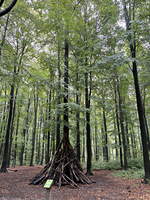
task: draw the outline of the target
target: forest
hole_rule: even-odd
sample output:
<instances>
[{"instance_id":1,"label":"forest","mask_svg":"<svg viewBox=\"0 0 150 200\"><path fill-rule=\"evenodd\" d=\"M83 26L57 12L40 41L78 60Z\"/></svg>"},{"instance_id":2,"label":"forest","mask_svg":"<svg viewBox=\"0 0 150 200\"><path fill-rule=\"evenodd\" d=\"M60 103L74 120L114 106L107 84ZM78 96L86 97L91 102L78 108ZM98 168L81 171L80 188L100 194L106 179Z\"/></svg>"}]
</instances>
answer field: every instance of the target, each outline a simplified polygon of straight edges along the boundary
<instances>
[{"instance_id":1,"label":"forest","mask_svg":"<svg viewBox=\"0 0 150 200\"><path fill-rule=\"evenodd\" d=\"M149 105L150 93L150 0L144 0L17 0L0 0L0 22L1 26L0 43L0 162L0 176L4 182L4 176L15 176L21 170L29 170L28 182L33 189L50 179L54 180L54 185L59 186L69 185L76 188L83 184L88 185L83 187L94 187L97 177L101 179L104 175L117 177L121 181L122 177L136 179L148 184L139 187L149 187L150 181L150 135L149 131L150 125L150 109ZM105 199L123 200L123 198L111 197ZM149 200L150 197L144 197L139 199ZM112 169L114 174L109 174ZM3 196L0 189L0 197ZM61 199L57 197L53 199Z\"/></svg>"}]
</instances>

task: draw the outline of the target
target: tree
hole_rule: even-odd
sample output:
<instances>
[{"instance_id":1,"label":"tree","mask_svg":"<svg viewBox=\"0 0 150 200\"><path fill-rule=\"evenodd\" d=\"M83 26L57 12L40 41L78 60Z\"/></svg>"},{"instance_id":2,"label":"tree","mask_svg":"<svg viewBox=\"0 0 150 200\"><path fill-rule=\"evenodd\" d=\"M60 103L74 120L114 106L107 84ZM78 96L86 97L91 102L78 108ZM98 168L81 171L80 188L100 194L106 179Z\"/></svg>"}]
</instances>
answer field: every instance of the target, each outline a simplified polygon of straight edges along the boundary
<instances>
[{"instance_id":1,"label":"tree","mask_svg":"<svg viewBox=\"0 0 150 200\"><path fill-rule=\"evenodd\" d=\"M131 20L135 20L135 7L136 5L134 0L132 3L132 8L130 4L129 7L131 13L129 16L129 12L127 9L127 4L125 0L122 1L123 4L125 21L126 23L126 29L129 33L128 39L129 43L130 53L133 60L132 63L132 70L134 81L135 90L136 96L137 106L139 119L140 125L141 134L143 151L144 168L145 174L145 182L146 180L146 179L150 179L150 167L149 152L147 140L147 132L146 128L144 110L143 105L140 88L139 83L138 73L137 68L138 68L136 59L137 53L137 47L135 35L136 32L137 31L132 28L132 24Z\"/></svg>"},{"instance_id":2,"label":"tree","mask_svg":"<svg viewBox=\"0 0 150 200\"><path fill-rule=\"evenodd\" d=\"M72 145L70 144L69 133L69 105L68 107L69 101L69 28L68 19L65 18L68 11L64 11L66 12L64 18L64 20L66 20L64 31L64 76L63 74L64 81L63 90L64 88L63 101L64 104L63 109L63 136L62 140L57 149L54 155L54 156L40 173L32 179L31 184L40 184L44 182L48 179L50 178L54 180L54 183L58 185L59 187L63 184L69 184L73 186L77 187L77 183L91 183L90 179L83 174L82 169L76 154L73 149ZM66 5L65 2L64 5ZM72 2L67 2L70 3Z\"/></svg>"}]
</instances>

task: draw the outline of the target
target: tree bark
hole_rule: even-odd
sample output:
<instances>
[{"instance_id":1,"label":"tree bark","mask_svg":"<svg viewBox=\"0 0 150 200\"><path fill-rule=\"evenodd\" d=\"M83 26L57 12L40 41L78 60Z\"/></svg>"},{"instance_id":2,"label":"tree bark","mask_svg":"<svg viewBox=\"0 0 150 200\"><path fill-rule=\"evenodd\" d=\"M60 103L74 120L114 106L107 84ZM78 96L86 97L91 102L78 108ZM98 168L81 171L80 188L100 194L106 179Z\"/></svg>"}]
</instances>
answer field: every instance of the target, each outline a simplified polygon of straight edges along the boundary
<instances>
[{"instance_id":1,"label":"tree bark","mask_svg":"<svg viewBox=\"0 0 150 200\"><path fill-rule=\"evenodd\" d=\"M107 128L106 118L105 109L105 102L103 102L103 126L104 128L103 129L104 131L102 139L103 137L103 160L107 162L109 161L108 150L108 143Z\"/></svg>"},{"instance_id":2,"label":"tree bark","mask_svg":"<svg viewBox=\"0 0 150 200\"><path fill-rule=\"evenodd\" d=\"M31 153L30 166L33 166L34 158L35 143L36 130L37 126L37 118L38 104L38 90L36 95L36 91L37 89L35 86L34 91L34 122L33 126L32 139L32 146Z\"/></svg>"},{"instance_id":3,"label":"tree bark","mask_svg":"<svg viewBox=\"0 0 150 200\"><path fill-rule=\"evenodd\" d=\"M87 159L87 173L88 175L92 175L92 155L91 140L91 134L90 119L90 103L91 87L89 92L89 73L85 73L85 104L86 112L85 116L86 122L86 143ZM87 64L87 61L86 62Z\"/></svg>"},{"instance_id":4,"label":"tree bark","mask_svg":"<svg viewBox=\"0 0 150 200\"><path fill-rule=\"evenodd\" d=\"M30 98L29 96L28 103L26 113L26 119L25 117L24 127L22 133L22 140L20 153L19 158L20 162L20 166L24 165L23 164L24 157L25 145L25 138L28 133L29 125L29 114L31 101L30 103Z\"/></svg>"},{"instance_id":5,"label":"tree bark","mask_svg":"<svg viewBox=\"0 0 150 200\"><path fill-rule=\"evenodd\" d=\"M143 151L144 170L145 173L145 181L147 181L146 179L150 179L150 165L149 152L147 138L147 133L145 121L146 118L144 114L144 110L143 105L140 88L139 83L137 66L136 57L136 43L135 32L136 31L132 30L132 24L131 20L135 20L135 1L132 8L132 12L133 19L131 19L131 15L129 15L129 13L127 9L126 1L124 0L122 0L124 12L124 14L126 25L126 30L130 32L129 33L128 39L131 56L133 60L132 63L132 71L133 75L134 83L136 98L137 107L139 120L140 126L141 135ZM131 10L131 7L130 8Z\"/></svg>"},{"instance_id":6,"label":"tree bark","mask_svg":"<svg viewBox=\"0 0 150 200\"><path fill-rule=\"evenodd\" d=\"M117 81L117 87L118 97L119 109L120 123L121 131L123 146L124 159L124 163L123 166L126 171L128 167L127 156L127 144L125 132L124 121L125 123L124 119L124 115L122 105L123 105L122 98L120 93L120 89L118 84L119 84Z\"/></svg>"},{"instance_id":7,"label":"tree bark","mask_svg":"<svg viewBox=\"0 0 150 200\"><path fill-rule=\"evenodd\" d=\"M12 114L13 112L12 117L11 123L10 134L10 139L9 146L9 150L8 157L9 155L8 162L8 168L10 166L11 156L12 146L13 138L14 126L14 122L16 110L16 103L18 92L18 88L16 88L16 91L14 97L13 109Z\"/></svg>"},{"instance_id":8,"label":"tree bark","mask_svg":"<svg viewBox=\"0 0 150 200\"><path fill-rule=\"evenodd\" d=\"M119 115L119 105L118 100L117 96L118 98L117 89L117 81L114 81L114 88L115 102L115 109L116 119L117 127L118 135L119 143L119 147L120 161L120 165L122 169L123 167L123 159L122 146L121 135L120 130Z\"/></svg>"},{"instance_id":9,"label":"tree bark","mask_svg":"<svg viewBox=\"0 0 150 200\"><path fill-rule=\"evenodd\" d=\"M76 139L76 143L77 157L80 162L80 153L81 155L80 148L80 113L77 109L76 114L76 133L77 131ZM76 104L79 105L80 105L79 92L79 79L78 68L77 66L76 77L76 85L77 83L76 88Z\"/></svg>"},{"instance_id":10,"label":"tree bark","mask_svg":"<svg viewBox=\"0 0 150 200\"><path fill-rule=\"evenodd\" d=\"M45 163L48 163L50 158L50 127L48 127L47 136L47 143L46 152ZM51 115L50 111L51 113L51 90L50 90L48 95L48 99L47 104L48 104L47 113L47 118L46 116L47 120L45 120L49 123L50 123Z\"/></svg>"},{"instance_id":11,"label":"tree bark","mask_svg":"<svg viewBox=\"0 0 150 200\"><path fill-rule=\"evenodd\" d=\"M58 83L57 98L57 106L56 121L56 149L57 149L60 143L60 127L61 115L58 107L61 102L61 94L60 96L61 90L61 76L60 61L60 45L58 40L58 57L57 55L58 59L57 57L58 63Z\"/></svg>"},{"instance_id":12,"label":"tree bark","mask_svg":"<svg viewBox=\"0 0 150 200\"><path fill-rule=\"evenodd\" d=\"M18 139L19 125L20 121L21 107L23 105L18 105L18 110L17 123L16 127L15 142L14 152L13 163L14 168L15 167L17 159L17 155L18 145Z\"/></svg>"},{"instance_id":13,"label":"tree bark","mask_svg":"<svg viewBox=\"0 0 150 200\"><path fill-rule=\"evenodd\" d=\"M63 134L64 146L68 144L69 142L70 144L69 139L69 115L68 104L67 106L68 102L68 89L69 79L69 75L68 71L69 65L68 58L69 60L69 45L67 39L65 39L65 46L64 61L64 111L63 120L64 118Z\"/></svg>"},{"instance_id":14,"label":"tree bark","mask_svg":"<svg viewBox=\"0 0 150 200\"><path fill-rule=\"evenodd\" d=\"M7 123L6 134L5 138L4 151L2 165L0 171L1 172L7 172L8 161L9 157L9 142L10 136L11 126L13 113L14 97L14 85L11 85L10 95L9 108L8 121Z\"/></svg>"},{"instance_id":15,"label":"tree bark","mask_svg":"<svg viewBox=\"0 0 150 200\"><path fill-rule=\"evenodd\" d=\"M139 119L140 125L141 135L142 141L143 153L144 167L145 175L145 179L150 179L150 167L149 152L147 140L147 132L145 124L144 110L143 107L141 95L140 91L138 78L137 65L135 61L133 63L133 73L135 89L136 94L137 106Z\"/></svg>"}]
</instances>

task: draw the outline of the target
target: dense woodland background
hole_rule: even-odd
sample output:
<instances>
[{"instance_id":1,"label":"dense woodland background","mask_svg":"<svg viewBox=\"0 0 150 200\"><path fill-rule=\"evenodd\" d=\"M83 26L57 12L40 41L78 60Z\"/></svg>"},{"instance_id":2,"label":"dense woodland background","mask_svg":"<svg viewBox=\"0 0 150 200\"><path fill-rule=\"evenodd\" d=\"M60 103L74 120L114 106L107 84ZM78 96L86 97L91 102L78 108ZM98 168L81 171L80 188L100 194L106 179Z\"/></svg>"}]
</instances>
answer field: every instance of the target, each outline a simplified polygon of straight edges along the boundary
<instances>
[{"instance_id":1,"label":"dense woodland background","mask_svg":"<svg viewBox=\"0 0 150 200\"><path fill-rule=\"evenodd\" d=\"M11 13L0 18L1 29L0 40L0 156L1 165L5 161L6 167L20 165L45 165L54 154L64 133L64 126L68 127L70 141L81 163L91 172L93 167L99 167L105 163L114 161L122 168L127 169L131 160L139 162L144 158L146 178L150 177L149 145L150 108L149 104L150 94L150 0L144 0L78 0L29 0L19 0ZM68 109L69 123L65 121L64 112ZM142 107L137 107L138 103Z\"/></svg>"}]
</instances>

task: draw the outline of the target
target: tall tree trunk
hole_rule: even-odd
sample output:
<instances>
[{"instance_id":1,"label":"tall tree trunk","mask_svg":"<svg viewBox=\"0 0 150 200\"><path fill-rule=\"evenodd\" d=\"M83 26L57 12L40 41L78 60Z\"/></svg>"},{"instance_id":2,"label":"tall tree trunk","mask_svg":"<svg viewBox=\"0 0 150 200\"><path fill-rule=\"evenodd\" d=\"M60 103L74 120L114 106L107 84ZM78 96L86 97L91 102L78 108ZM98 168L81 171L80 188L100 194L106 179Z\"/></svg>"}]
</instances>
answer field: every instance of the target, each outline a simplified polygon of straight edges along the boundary
<instances>
[{"instance_id":1,"label":"tall tree trunk","mask_svg":"<svg viewBox=\"0 0 150 200\"><path fill-rule=\"evenodd\" d=\"M134 131L133 124L131 124L131 130L130 128L131 136L131 141L132 151L132 155L134 159L137 158L137 150L136 139L135 135L136 136Z\"/></svg>"},{"instance_id":2,"label":"tall tree trunk","mask_svg":"<svg viewBox=\"0 0 150 200\"><path fill-rule=\"evenodd\" d=\"M134 60L133 65L133 70L134 82L136 95L137 105L139 119L140 125L141 135L142 141L143 153L144 167L145 175L145 179L150 179L150 167L149 152L147 140L147 132L145 124L145 119L143 106L142 101L139 85L138 77L137 66L136 62Z\"/></svg>"},{"instance_id":3,"label":"tall tree trunk","mask_svg":"<svg viewBox=\"0 0 150 200\"><path fill-rule=\"evenodd\" d=\"M9 107L9 111L7 124L6 131L5 139L4 150L2 164L0 171L1 172L7 172L7 168L9 156L9 148L8 148L9 146L10 132L13 114L14 97L14 85L11 85L10 96Z\"/></svg>"},{"instance_id":4,"label":"tall tree trunk","mask_svg":"<svg viewBox=\"0 0 150 200\"><path fill-rule=\"evenodd\" d=\"M4 121L7 121L7 114L8 106L7 101L5 101L3 109L3 113L1 121L1 129L0 130L1 136L0 141L1 139L0 153L0 159L3 154L3 150L4 142L6 127L6 122ZM6 86L5 87L5 98L7 94Z\"/></svg>"},{"instance_id":5,"label":"tall tree trunk","mask_svg":"<svg viewBox=\"0 0 150 200\"><path fill-rule=\"evenodd\" d=\"M117 96L117 85L116 87L117 83L118 82L114 82L114 88L115 102L115 109L116 119L118 134L119 143L119 147L120 161L120 165L122 169L123 167L123 159L122 146L121 135L120 130L119 115L119 110L118 106L119 104L117 100L118 99Z\"/></svg>"},{"instance_id":6,"label":"tall tree trunk","mask_svg":"<svg viewBox=\"0 0 150 200\"><path fill-rule=\"evenodd\" d=\"M95 160L98 161L99 159L99 152L98 139L98 129L96 116L97 116L95 112Z\"/></svg>"},{"instance_id":7,"label":"tall tree trunk","mask_svg":"<svg viewBox=\"0 0 150 200\"><path fill-rule=\"evenodd\" d=\"M144 88L144 92L143 97L144 95L143 99L143 103L144 115L145 123L147 134L147 140L149 151L150 149L150 140L149 129L146 116L145 107L145 101L146 97L145 86Z\"/></svg>"},{"instance_id":8,"label":"tall tree trunk","mask_svg":"<svg viewBox=\"0 0 150 200\"><path fill-rule=\"evenodd\" d=\"M91 134L90 119L90 100L91 92L91 87L89 92L89 88L89 81L92 82L89 79L89 73L85 73L85 99L86 115L85 117L86 121L86 143L87 159L87 174L90 175L92 174L92 155L91 140ZM90 86L91 84L90 82ZM86 62L87 64L87 61ZM90 76L91 78L91 75Z\"/></svg>"},{"instance_id":9,"label":"tall tree trunk","mask_svg":"<svg viewBox=\"0 0 150 200\"><path fill-rule=\"evenodd\" d=\"M69 64L69 60L68 62L69 56L69 46L68 41L69 40L65 39L65 46L64 61L64 114L63 116L64 120L63 133L64 147L65 149L65 147L69 142L70 144L69 139L69 115L68 104L67 106L68 102L68 92L69 76L68 70Z\"/></svg>"},{"instance_id":10,"label":"tall tree trunk","mask_svg":"<svg viewBox=\"0 0 150 200\"><path fill-rule=\"evenodd\" d=\"M47 143L46 152L45 163L48 163L50 158L50 127L48 127L47 136ZM50 123L51 115L50 111L51 113L51 90L50 90L48 95L48 99L47 103L48 105L47 112L47 116L46 119L47 117L47 122Z\"/></svg>"},{"instance_id":11,"label":"tall tree trunk","mask_svg":"<svg viewBox=\"0 0 150 200\"><path fill-rule=\"evenodd\" d=\"M80 148L80 113L77 109L76 114L76 134L77 132L76 139L76 143L77 157L80 162L80 153L81 155ZM79 76L78 71L78 67L77 65L76 80L76 85L77 83L76 88L76 104L79 105L80 105L79 94Z\"/></svg>"},{"instance_id":12,"label":"tall tree trunk","mask_svg":"<svg viewBox=\"0 0 150 200\"><path fill-rule=\"evenodd\" d=\"M130 143L129 132L128 123L128 119L126 115L125 119L126 117L125 121L125 125L126 137L127 141L126 139L127 143L127 148L128 146L127 150L127 154L129 159L131 159L131 154Z\"/></svg>"},{"instance_id":13,"label":"tall tree trunk","mask_svg":"<svg viewBox=\"0 0 150 200\"><path fill-rule=\"evenodd\" d=\"M127 144L125 131L124 122L125 122L124 119L124 115L122 105L123 105L122 98L121 94L120 93L119 83L117 81L117 85L118 99L119 107L120 123L121 131L123 146L124 160L124 164L123 166L126 171L128 167L127 156Z\"/></svg>"},{"instance_id":14,"label":"tall tree trunk","mask_svg":"<svg viewBox=\"0 0 150 200\"><path fill-rule=\"evenodd\" d=\"M40 121L39 127L38 142L39 142L37 148L37 164L40 164L41 160L42 145L42 141L41 143L42 138L43 124L43 115L42 110L41 108L41 112Z\"/></svg>"},{"instance_id":15,"label":"tall tree trunk","mask_svg":"<svg viewBox=\"0 0 150 200\"><path fill-rule=\"evenodd\" d=\"M16 110L16 103L18 92L18 88L17 88L15 93L13 106L13 110L12 114L13 112L12 117L11 124L10 133L10 137L9 150L8 157L9 155L8 162L8 168L10 166L11 156L12 147L13 137L14 125L14 121Z\"/></svg>"},{"instance_id":16,"label":"tall tree trunk","mask_svg":"<svg viewBox=\"0 0 150 200\"><path fill-rule=\"evenodd\" d=\"M60 60L60 45L58 40L58 53L57 58L58 62L57 66L58 64L58 83L57 98L57 106L56 121L56 149L57 149L60 143L60 127L61 115L58 107L61 102L61 94L60 96L61 90L61 75Z\"/></svg>"},{"instance_id":17,"label":"tall tree trunk","mask_svg":"<svg viewBox=\"0 0 150 200\"><path fill-rule=\"evenodd\" d=\"M43 133L42 136L42 146L41 159L40 164L43 165L44 159L44 141L45 137Z\"/></svg>"},{"instance_id":18,"label":"tall tree trunk","mask_svg":"<svg viewBox=\"0 0 150 200\"><path fill-rule=\"evenodd\" d=\"M28 102L26 114L25 122L24 123L24 127L22 133L21 137L22 136L21 148L19 158L21 167L23 164L24 157L25 145L25 140L27 133L28 135L29 123L29 114L31 101L30 103L30 98L29 96Z\"/></svg>"},{"instance_id":19,"label":"tall tree trunk","mask_svg":"<svg viewBox=\"0 0 150 200\"><path fill-rule=\"evenodd\" d=\"M35 139L37 126L37 118L38 104L38 91L36 93L36 90L39 90L35 87L34 90L34 122L33 126L32 139L32 146L31 153L30 166L33 166L34 158L35 143Z\"/></svg>"},{"instance_id":20,"label":"tall tree trunk","mask_svg":"<svg viewBox=\"0 0 150 200\"><path fill-rule=\"evenodd\" d=\"M103 126L104 128L103 129L104 131L102 139L103 137L103 160L107 162L109 161L108 152L108 143L107 128L106 118L105 109L105 102L103 102Z\"/></svg>"},{"instance_id":21,"label":"tall tree trunk","mask_svg":"<svg viewBox=\"0 0 150 200\"><path fill-rule=\"evenodd\" d=\"M139 83L137 67L136 56L136 43L135 32L136 31L132 30L132 24L131 20L136 20L135 19L135 1L132 7L129 8L132 9L132 19L131 18L127 9L126 1L124 0L122 0L123 4L124 14L126 24L126 28L130 33L128 37L129 45L131 56L133 59L132 64L132 68L134 83L135 90L136 96L137 107L139 120L140 126L141 135L143 151L144 170L145 174L145 180L148 179L150 179L150 165L149 152L147 140L147 132L146 128L144 111L141 94Z\"/></svg>"},{"instance_id":22,"label":"tall tree trunk","mask_svg":"<svg viewBox=\"0 0 150 200\"><path fill-rule=\"evenodd\" d=\"M16 128L15 141L14 150L13 165L15 167L17 159L17 155L18 145L18 139L19 125L20 120L21 108L22 105L18 105L18 112L17 121Z\"/></svg>"},{"instance_id":23,"label":"tall tree trunk","mask_svg":"<svg viewBox=\"0 0 150 200\"><path fill-rule=\"evenodd\" d=\"M115 112L114 115L114 127L115 141L115 151L116 159L118 160L119 155L118 148L118 143L117 130L116 121L115 116Z\"/></svg>"},{"instance_id":24,"label":"tall tree trunk","mask_svg":"<svg viewBox=\"0 0 150 200\"><path fill-rule=\"evenodd\" d=\"M86 161L85 150L85 130L83 128L82 139L82 162L84 163Z\"/></svg>"}]
</instances>

